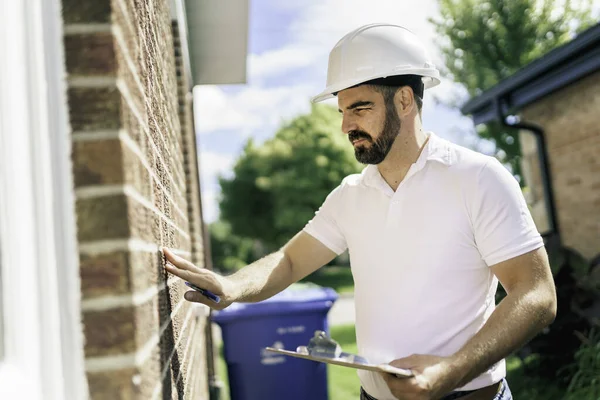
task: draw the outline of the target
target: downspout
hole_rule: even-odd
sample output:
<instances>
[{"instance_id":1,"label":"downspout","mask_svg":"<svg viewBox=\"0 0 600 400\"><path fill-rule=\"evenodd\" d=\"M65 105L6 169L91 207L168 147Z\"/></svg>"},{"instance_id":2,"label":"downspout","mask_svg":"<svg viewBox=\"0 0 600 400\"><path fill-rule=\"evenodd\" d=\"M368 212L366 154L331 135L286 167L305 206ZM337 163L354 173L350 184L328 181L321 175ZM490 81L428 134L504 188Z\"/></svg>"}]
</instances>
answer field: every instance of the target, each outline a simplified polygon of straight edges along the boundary
<instances>
[{"instance_id":1,"label":"downspout","mask_svg":"<svg viewBox=\"0 0 600 400\"><path fill-rule=\"evenodd\" d=\"M545 201L547 205L549 213L550 231L548 236L554 236L560 243L560 233L554 197L554 194L548 158L547 145L544 131L542 127L531 122L521 121L519 117L515 116L515 122L508 122L507 118L504 114L502 108L501 99L497 98L494 101L498 120L501 124L506 127L526 130L535 135L538 147L538 151L540 158L542 183Z\"/></svg>"}]
</instances>

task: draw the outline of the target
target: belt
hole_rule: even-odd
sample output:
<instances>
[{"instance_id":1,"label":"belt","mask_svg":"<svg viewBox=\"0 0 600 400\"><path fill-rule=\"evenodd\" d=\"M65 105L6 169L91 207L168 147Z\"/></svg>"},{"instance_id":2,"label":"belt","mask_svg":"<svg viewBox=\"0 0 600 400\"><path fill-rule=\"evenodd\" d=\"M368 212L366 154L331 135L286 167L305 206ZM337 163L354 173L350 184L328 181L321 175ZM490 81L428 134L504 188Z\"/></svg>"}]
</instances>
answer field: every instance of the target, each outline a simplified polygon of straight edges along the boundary
<instances>
[{"instance_id":1,"label":"belt","mask_svg":"<svg viewBox=\"0 0 600 400\"><path fill-rule=\"evenodd\" d=\"M476 391L477 390L474 390L470 391L461 391L453 392L446 396L441 399L443 400L453 400L470 394ZM377 400L376 398L370 395L361 387L361 395L360 400Z\"/></svg>"},{"instance_id":2,"label":"belt","mask_svg":"<svg viewBox=\"0 0 600 400\"><path fill-rule=\"evenodd\" d=\"M452 392L447 395L440 400L451 400L458 399L478 391L485 388L481 388L479 389L472 390L466 391L460 391ZM361 391L360 400L377 400L376 398L370 395L361 387ZM505 384L504 386L502 383L502 389L504 389Z\"/></svg>"}]
</instances>

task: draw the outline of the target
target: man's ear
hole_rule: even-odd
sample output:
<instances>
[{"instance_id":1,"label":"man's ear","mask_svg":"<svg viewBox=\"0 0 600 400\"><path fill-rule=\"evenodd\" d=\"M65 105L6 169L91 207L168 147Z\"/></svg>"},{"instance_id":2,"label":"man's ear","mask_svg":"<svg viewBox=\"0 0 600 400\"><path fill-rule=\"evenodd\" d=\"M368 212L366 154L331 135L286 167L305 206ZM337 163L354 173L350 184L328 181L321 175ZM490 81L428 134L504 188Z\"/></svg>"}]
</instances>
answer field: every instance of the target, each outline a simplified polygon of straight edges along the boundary
<instances>
[{"instance_id":1,"label":"man's ear","mask_svg":"<svg viewBox=\"0 0 600 400\"><path fill-rule=\"evenodd\" d=\"M398 89L394 97L394 103L396 107L399 117L404 117L408 115L412 112L413 108L417 107L416 101L411 86L404 86Z\"/></svg>"}]
</instances>

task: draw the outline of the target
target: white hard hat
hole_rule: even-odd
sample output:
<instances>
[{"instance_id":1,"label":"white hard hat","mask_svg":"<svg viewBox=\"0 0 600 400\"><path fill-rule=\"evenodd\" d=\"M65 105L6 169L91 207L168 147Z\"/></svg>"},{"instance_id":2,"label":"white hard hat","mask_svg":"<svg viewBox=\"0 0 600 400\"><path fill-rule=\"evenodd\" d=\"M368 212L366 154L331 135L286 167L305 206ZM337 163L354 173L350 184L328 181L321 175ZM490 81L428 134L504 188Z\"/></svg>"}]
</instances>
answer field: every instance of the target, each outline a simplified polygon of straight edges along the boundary
<instances>
[{"instance_id":1,"label":"white hard hat","mask_svg":"<svg viewBox=\"0 0 600 400\"><path fill-rule=\"evenodd\" d=\"M433 87L440 83L438 71L417 36L407 29L397 25L376 23L363 26L347 34L334 46L329 55L326 89L321 93L313 98L311 102L319 102L334 97L337 92L371 80L400 75L421 75L425 89Z\"/></svg>"}]
</instances>

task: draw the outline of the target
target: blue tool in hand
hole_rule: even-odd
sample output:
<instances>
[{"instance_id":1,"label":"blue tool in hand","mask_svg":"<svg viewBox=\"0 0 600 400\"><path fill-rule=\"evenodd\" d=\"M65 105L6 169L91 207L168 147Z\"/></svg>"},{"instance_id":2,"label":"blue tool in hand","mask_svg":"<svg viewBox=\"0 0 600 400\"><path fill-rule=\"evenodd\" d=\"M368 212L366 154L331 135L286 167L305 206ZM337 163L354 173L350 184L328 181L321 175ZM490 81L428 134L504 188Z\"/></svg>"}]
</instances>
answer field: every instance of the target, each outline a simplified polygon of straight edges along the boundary
<instances>
[{"instance_id":1,"label":"blue tool in hand","mask_svg":"<svg viewBox=\"0 0 600 400\"><path fill-rule=\"evenodd\" d=\"M216 303L219 303L221 299L219 299L221 298L208 290L200 288L197 286L191 283L186 281L185 284L189 287L199 292L203 295L211 300Z\"/></svg>"}]
</instances>

